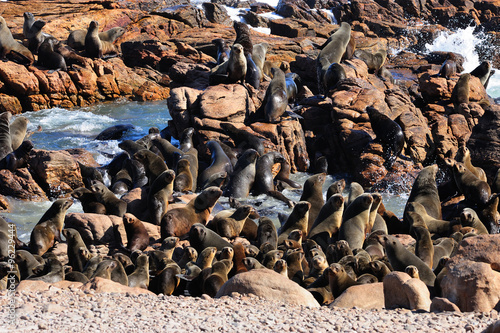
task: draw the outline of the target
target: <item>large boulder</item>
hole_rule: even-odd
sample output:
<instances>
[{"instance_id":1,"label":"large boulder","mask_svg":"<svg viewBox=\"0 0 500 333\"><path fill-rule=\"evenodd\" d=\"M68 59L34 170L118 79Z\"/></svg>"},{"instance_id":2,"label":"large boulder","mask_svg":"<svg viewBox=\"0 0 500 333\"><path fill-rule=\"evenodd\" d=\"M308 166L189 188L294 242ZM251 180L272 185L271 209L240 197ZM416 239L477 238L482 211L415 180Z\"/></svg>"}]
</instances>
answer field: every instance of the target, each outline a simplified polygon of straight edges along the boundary
<instances>
[{"instance_id":1,"label":"large boulder","mask_svg":"<svg viewBox=\"0 0 500 333\"><path fill-rule=\"evenodd\" d=\"M461 311L477 311L488 312L495 308L500 309L500 262L498 255L500 252L500 235L481 235L473 237L469 237L460 242L455 255L451 257L446 266L447 272L441 282L442 295L458 306Z\"/></svg>"},{"instance_id":2,"label":"large boulder","mask_svg":"<svg viewBox=\"0 0 500 333\"><path fill-rule=\"evenodd\" d=\"M424 282L419 279L410 277L407 273L394 271L385 276L383 281L384 291L385 307L389 309L398 308L404 308L412 310L422 310L429 311L431 303L429 290L428 289Z\"/></svg>"},{"instance_id":3,"label":"large boulder","mask_svg":"<svg viewBox=\"0 0 500 333\"><path fill-rule=\"evenodd\" d=\"M328 306L331 307L335 307L350 308L355 307L365 309L380 309L385 308L383 282L377 282L379 283L357 285L350 287L347 289Z\"/></svg>"},{"instance_id":4,"label":"large boulder","mask_svg":"<svg viewBox=\"0 0 500 333\"><path fill-rule=\"evenodd\" d=\"M308 291L286 277L269 269L255 269L250 271L238 274L227 281L219 290L215 297L219 298L223 296L230 296L234 292L241 294L254 294L265 299L280 302L313 307L319 307L318 303Z\"/></svg>"},{"instance_id":5,"label":"large boulder","mask_svg":"<svg viewBox=\"0 0 500 333\"><path fill-rule=\"evenodd\" d=\"M124 229L122 218L112 215L108 215L85 213L66 213L64 228L72 228L77 230L80 234L83 240L87 246L105 244L103 245L115 246L118 244L114 228L117 228L122 238L121 240L124 245L127 242L126 233Z\"/></svg>"},{"instance_id":6,"label":"large boulder","mask_svg":"<svg viewBox=\"0 0 500 333\"><path fill-rule=\"evenodd\" d=\"M43 201L48 200L47 196L44 191L35 181L27 168L17 169L14 173L6 169L0 170L0 194L17 198L22 200L37 201Z\"/></svg>"}]
</instances>

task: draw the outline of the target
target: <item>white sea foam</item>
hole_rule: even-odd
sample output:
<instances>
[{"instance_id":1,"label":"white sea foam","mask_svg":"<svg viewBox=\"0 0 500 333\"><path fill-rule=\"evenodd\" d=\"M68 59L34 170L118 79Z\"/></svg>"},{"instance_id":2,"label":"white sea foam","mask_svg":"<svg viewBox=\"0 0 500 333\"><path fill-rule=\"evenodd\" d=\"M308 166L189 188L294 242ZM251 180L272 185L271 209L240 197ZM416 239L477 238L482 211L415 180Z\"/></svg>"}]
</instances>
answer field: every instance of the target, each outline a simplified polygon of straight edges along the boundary
<instances>
[{"instance_id":1,"label":"white sea foam","mask_svg":"<svg viewBox=\"0 0 500 333\"><path fill-rule=\"evenodd\" d=\"M454 52L460 54L465 58L464 69L465 73L470 72L478 66L483 59L480 58L476 50L477 46L486 42L485 35L474 33L474 27L468 27L464 29L459 29L455 32L448 33L446 32L441 32L439 36L434 40L432 44L426 44L426 49L430 52L437 51ZM491 78L488 86L487 93L493 97L500 97L500 70L496 69L496 73Z\"/></svg>"}]
</instances>

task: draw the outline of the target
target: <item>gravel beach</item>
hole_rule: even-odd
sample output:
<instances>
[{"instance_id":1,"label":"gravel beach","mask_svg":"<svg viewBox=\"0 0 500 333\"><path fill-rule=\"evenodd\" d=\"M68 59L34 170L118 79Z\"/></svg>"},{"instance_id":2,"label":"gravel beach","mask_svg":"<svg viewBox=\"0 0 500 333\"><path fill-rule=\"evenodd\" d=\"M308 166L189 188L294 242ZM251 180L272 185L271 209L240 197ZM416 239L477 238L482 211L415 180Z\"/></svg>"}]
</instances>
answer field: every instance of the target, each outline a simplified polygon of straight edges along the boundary
<instances>
[{"instance_id":1,"label":"gravel beach","mask_svg":"<svg viewBox=\"0 0 500 333\"><path fill-rule=\"evenodd\" d=\"M255 296L238 295L216 299L212 299L205 295L200 298L167 296L135 295L112 293L89 293L76 290L71 291L58 289L41 292L25 292L16 294L16 324L14 328L8 326L7 317L7 297L5 291L0 298L0 332L30 332L35 331L58 332L235 332L414 332L481 332L490 324L500 319L498 312L494 310L489 313L458 313L454 312L432 313L418 313L403 309L393 310L370 310L321 307L316 309L275 302L271 302Z\"/></svg>"}]
</instances>

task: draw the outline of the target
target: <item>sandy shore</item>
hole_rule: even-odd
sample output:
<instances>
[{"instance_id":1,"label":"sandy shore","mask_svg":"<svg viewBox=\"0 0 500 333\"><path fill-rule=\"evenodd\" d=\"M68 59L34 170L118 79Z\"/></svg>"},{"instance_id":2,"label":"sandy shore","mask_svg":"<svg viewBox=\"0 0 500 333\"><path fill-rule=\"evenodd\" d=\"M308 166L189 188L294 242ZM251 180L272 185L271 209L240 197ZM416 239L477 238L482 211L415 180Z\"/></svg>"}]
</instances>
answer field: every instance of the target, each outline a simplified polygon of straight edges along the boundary
<instances>
[{"instance_id":1,"label":"sandy shore","mask_svg":"<svg viewBox=\"0 0 500 333\"><path fill-rule=\"evenodd\" d=\"M321 307L312 308L267 301L254 296L224 297L220 299L166 296L136 295L57 290L42 292L25 292L16 294L16 327L8 326L7 297L4 292L0 300L0 332L30 332L34 331L59 332L243 332L421 332L481 332L490 324L500 319L498 312L494 310L489 313L418 313L403 309L393 310L370 310Z\"/></svg>"}]
</instances>

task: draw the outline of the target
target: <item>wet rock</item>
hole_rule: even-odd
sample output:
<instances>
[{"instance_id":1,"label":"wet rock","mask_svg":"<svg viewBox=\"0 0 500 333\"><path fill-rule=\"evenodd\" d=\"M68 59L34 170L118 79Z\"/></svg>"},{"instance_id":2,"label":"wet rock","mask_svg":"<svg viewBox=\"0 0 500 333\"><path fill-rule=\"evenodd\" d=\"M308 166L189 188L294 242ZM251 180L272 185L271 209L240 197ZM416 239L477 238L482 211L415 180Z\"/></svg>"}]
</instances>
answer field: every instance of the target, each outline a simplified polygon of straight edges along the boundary
<instances>
[{"instance_id":1,"label":"wet rock","mask_svg":"<svg viewBox=\"0 0 500 333\"><path fill-rule=\"evenodd\" d=\"M319 305L312 295L308 291L286 277L268 269L255 269L250 271L238 274L227 281L220 289L215 297L219 298L223 296L230 296L234 292L241 294L254 294L264 299L287 303L296 305L300 305L312 307L319 307Z\"/></svg>"},{"instance_id":2,"label":"wet rock","mask_svg":"<svg viewBox=\"0 0 500 333\"><path fill-rule=\"evenodd\" d=\"M322 23L315 22L314 20L310 21L303 19L285 18L287 19L276 19L269 22L269 26L271 30L271 34L281 36L293 38L298 37L314 37L316 36L326 38L335 30L336 26L324 22Z\"/></svg>"},{"instance_id":3,"label":"wet rock","mask_svg":"<svg viewBox=\"0 0 500 333\"><path fill-rule=\"evenodd\" d=\"M76 188L84 186L79 167L77 163L67 151L32 150L32 155L29 161L29 166L42 188L44 188L48 195L52 197L58 197L70 193Z\"/></svg>"},{"instance_id":4,"label":"wet rock","mask_svg":"<svg viewBox=\"0 0 500 333\"><path fill-rule=\"evenodd\" d=\"M48 200L47 196L43 190L34 180L27 168L21 168L23 169L18 169L13 173L6 169L0 170L0 194L7 196L9 196L23 200L36 201L36 202Z\"/></svg>"},{"instance_id":5,"label":"wet rock","mask_svg":"<svg viewBox=\"0 0 500 333\"><path fill-rule=\"evenodd\" d=\"M350 308L355 307L363 309L381 309L385 307L384 300L383 282L373 283L354 286L350 287L347 289L328 306L331 307L335 307Z\"/></svg>"}]
</instances>

